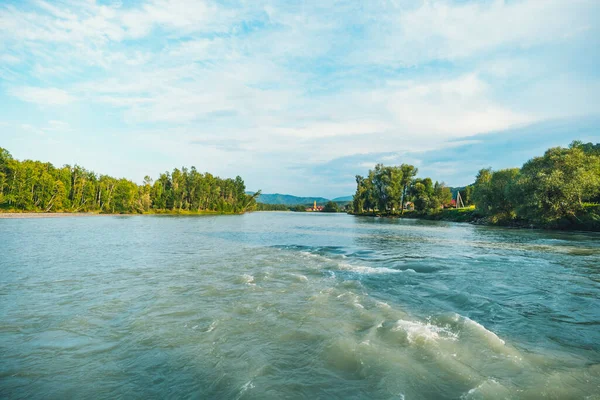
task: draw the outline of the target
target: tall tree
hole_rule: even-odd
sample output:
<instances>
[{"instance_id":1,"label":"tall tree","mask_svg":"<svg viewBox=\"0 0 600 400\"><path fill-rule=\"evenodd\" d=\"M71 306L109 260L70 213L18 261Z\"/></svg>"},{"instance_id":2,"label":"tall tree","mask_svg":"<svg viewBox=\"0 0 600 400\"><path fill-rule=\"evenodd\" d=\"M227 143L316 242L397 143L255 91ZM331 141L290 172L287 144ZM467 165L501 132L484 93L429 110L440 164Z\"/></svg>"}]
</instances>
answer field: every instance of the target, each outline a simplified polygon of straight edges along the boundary
<instances>
[{"instance_id":1,"label":"tall tree","mask_svg":"<svg viewBox=\"0 0 600 400\"><path fill-rule=\"evenodd\" d=\"M417 174L419 170L412 165L406 164L402 164L400 167L402 174L401 182L402 188L401 205L402 215L404 212L405 196L410 185Z\"/></svg>"},{"instance_id":2,"label":"tall tree","mask_svg":"<svg viewBox=\"0 0 600 400\"><path fill-rule=\"evenodd\" d=\"M89 211L131 213L147 212L153 210L177 211L202 210L233 212L241 212L253 209L256 205L256 196L246 195L244 180L239 176L234 179L224 179L207 174L199 174L194 166L189 169L185 167L161 174L155 182L150 176L145 176L143 182L140 186L126 179L118 179L105 175L99 175L78 165L55 168L52 164L29 160L21 161L13 159L8 151L0 147L0 208L34 211Z\"/></svg>"}]
</instances>

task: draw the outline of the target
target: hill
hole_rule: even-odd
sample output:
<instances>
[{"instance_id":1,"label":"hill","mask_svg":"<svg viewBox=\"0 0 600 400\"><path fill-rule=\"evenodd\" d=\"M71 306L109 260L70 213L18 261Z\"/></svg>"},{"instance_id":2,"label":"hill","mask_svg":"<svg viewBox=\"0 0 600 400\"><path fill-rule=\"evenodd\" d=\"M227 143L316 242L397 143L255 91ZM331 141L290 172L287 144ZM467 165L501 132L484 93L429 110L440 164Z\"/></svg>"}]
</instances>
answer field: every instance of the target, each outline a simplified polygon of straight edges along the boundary
<instances>
[{"instance_id":1,"label":"hill","mask_svg":"<svg viewBox=\"0 0 600 400\"><path fill-rule=\"evenodd\" d=\"M351 195L347 196L339 197L332 199L333 202L339 203L343 203L352 202L353 200L353 196Z\"/></svg>"},{"instance_id":2,"label":"hill","mask_svg":"<svg viewBox=\"0 0 600 400\"><path fill-rule=\"evenodd\" d=\"M300 197L291 195L283 194L262 194L256 199L258 203L269 204L281 204L291 206L302 205L306 205L313 204L315 200L317 204L322 205L329 201L328 199L320 197Z\"/></svg>"},{"instance_id":3,"label":"hill","mask_svg":"<svg viewBox=\"0 0 600 400\"><path fill-rule=\"evenodd\" d=\"M255 200L259 203L268 204L281 204L289 206L304 205L312 205L316 201L318 205L325 205L330 199L319 197L302 197L286 194L274 193L276 194L262 194ZM343 196L331 200L337 203L347 203L352 201L352 196ZM247 192L247 194L253 194L253 192Z\"/></svg>"}]
</instances>

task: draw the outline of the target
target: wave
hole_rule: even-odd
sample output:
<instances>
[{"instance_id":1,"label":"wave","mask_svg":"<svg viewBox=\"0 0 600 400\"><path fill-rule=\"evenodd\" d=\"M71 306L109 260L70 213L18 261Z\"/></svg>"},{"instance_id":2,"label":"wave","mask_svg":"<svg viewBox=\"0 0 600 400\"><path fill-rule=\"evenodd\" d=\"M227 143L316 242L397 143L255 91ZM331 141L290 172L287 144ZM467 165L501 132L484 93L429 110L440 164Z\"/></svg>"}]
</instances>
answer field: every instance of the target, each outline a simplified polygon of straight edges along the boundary
<instances>
[{"instance_id":1,"label":"wave","mask_svg":"<svg viewBox=\"0 0 600 400\"><path fill-rule=\"evenodd\" d=\"M455 320L459 320L462 319L467 327L469 327L477 332L487 339L490 344L494 344L503 346L506 344L504 340L501 339L498 335L491 331L487 329L479 323L470 319L470 318L457 314L455 316Z\"/></svg>"},{"instance_id":2,"label":"wave","mask_svg":"<svg viewBox=\"0 0 600 400\"><path fill-rule=\"evenodd\" d=\"M239 277L238 276L237 282L240 283L250 285L255 285L254 280L255 282L255 277L252 275L248 274L244 274Z\"/></svg>"},{"instance_id":3,"label":"wave","mask_svg":"<svg viewBox=\"0 0 600 400\"><path fill-rule=\"evenodd\" d=\"M305 275L293 273L290 275L296 280L299 282L308 282L308 278Z\"/></svg>"},{"instance_id":4,"label":"wave","mask_svg":"<svg viewBox=\"0 0 600 400\"><path fill-rule=\"evenodd\" d=\"M511 394L509 390L494 379L491 378L486 380L480 384L476 387L471 389L460 397L461 400L465 400L487 398L512 398Z\"/></svg>"},{"instance_id":5,"label":"wave","mask_svg":"<svg viewBox=\"0 0 600 400\"><path fill-rule=\"evenodd\" d=\"M399 319L391 330L394 331L402 331L404 332L409 343L420 343L428 341L436 341L439 339L453 340L454 341L458 339L458 334L448 328L428 323Z\"/></svg>"},{"instance_id":6,"label":"wave","mask_svg":"<svg viewBox=\"0 0 600 400\"><path fill-rule=\"evenodd\" d=\"M402 273L410 270L404 270L406 271L401 270L393 269L385 267L378 267L358 266L345 263L339 263L339 269L342 270L354 272L362 274L368 274L366 275L377 274Z\"/></svg>"}]
</instances>

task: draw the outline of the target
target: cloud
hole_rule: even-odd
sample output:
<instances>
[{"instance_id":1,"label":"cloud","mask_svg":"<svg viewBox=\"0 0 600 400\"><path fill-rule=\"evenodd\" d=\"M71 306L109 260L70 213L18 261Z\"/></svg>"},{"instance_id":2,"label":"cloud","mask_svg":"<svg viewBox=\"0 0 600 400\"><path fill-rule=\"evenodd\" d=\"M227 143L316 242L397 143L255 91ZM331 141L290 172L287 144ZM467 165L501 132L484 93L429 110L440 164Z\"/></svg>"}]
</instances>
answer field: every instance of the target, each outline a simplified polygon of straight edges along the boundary
<instances>
[{"instance_id":1,"label":"cloud","mask_svg":"<svg viewBox=\"0 0 600 400\"><path fill-rule=\"evenodd\" d=\"M420 177L430 177L434 180L443 181L452 186L462 186L472 183L478 170L489 167L496 169L519 167L530 158L541 155L546 149L556 146L566 146L574 139L595 142L600 141L600 134L597 128L600 124L600 116L594 117L557 119L474 136L471 140L460 140L450 141L426 151L410 151L402 153L393 153L387 152L349 155L331 160L324 163L297 165L296 170L299 174L319 177L319 184L322 188L321 193L331 193L335 195L351 194L355 189L354 175L365 175L378 163L389 165L412 164L418 167ZM329 192L324 188L332 184L336 189Z\"/></svg>"},{"instance_id":2,"label":"cloud","mask_svg":"<svg viewBox=\"0 0 600 400\"><path fill-rule=\"evenodd\" d=\"M21 59L15 55L11 54L0 54L0 63L5 63L9 65L21 63Z\"/></svg>"},{"instance_id":3,"label":"cloud","mask_svg":"<svg viewBox=\"0 0 600 400\"><path fill-rule=\"evenodd\" d=\"M467 75L447 80L437 80L421 82L410 81L406 82L402 81L396 83L391 86L387 94L386 105L393 114L398 126L403 126L416 134L423 134L428 136L442 134L446 137L453 136L465 136L493 130L504 129L508 127L533 121L535 117L522 112L511 110L491 100L489 93L490 89L488 84L474 74Z\"/></svg>"},{"instance_id":4,"label":"cloud","mask_svg":"<svg viewBox=\"0 0 600 400\"><path fill-rule=\"evenodd\" d=\"M71 127L69 123L67 122L56 120L49 120L48 123L47 127L46 127L42 129L46 132L61 132L70 131Z\"/></svg>"},{"instance_id":5,"label":"cloud","mask_svg":"<svg viewBox=\"0 0 600 400\"><path fill-rule=\"evenodd\" d=\"M23 101L40 105L59 106L69 104L77 99L64 90L56 88L47 88L24 86L22 87L13 87L9 89L9 93L13 96L18 98Z\"/></svg>"},{"instance_id":6,"label":"cloud","mask_svg":"<svg viewBox=\"0 0 600 400\"><path fill-rule=\"evenodd\" d=\"M29 41L91 43L100 44L140 38L149 34L155 28L159 27L169 30L184 30L188 32L217 29L228 13L224 10L222 15L216 15L217 8L201 0L154 0L133 8L127 8L120 5L100 5L95 2L65 1L57 5L44 1L35 2L40 10L25 10L7 5L0 13L0 31L4 35Z\"/></svg>"},{"instance_id":7,"label":"cloud","mask_svg":"<svg viewBox=\"0 0 600 400\"><path fill-rule=\"evenodd\" d=\"M211 139L202 138L200 139L191 140L190 143L191 145L195 145L211 147L222 151L231 152L239 152L247 150L246 144L242 141L222 140L217 138Z\"/></svg>"},{"instance_id":8,"label":"cloud","mask_svg":"<svg viewBox=\"0 0 600 400\"><path fill-rule=\"evenodd\" d=\"M400 160L431 163L441 176L466 172L450 160L427 160L420 156L443 149L476 144L481 133L504 132L556 118L600 114L599 31L597 23L600 11L595 0L434 1L306 2L294 3L277 0L238 1L142 0L136 2L59 0L55 2L34 0L0 4L0 77L2 81L0 120L24 120L46 132L64 133L65 149L75 142L106 154L113 150L99 145L107 135L119 136L123 154L133 160L120 174L157 167L139 152L140 145L154 159L161 159L160 168L202 162L204 168L221 174L242 173L254 187L282 191L288 186L300 195L346 187L336 174L352 185L357 168L378 161L390 163ZM331 167L328 162L344 159L344 170ZM310 168L321 165L318 173ZM30 115L40 119L31 123Z\"/></svg>"},{"instance_id":9,"label":"cloud","mask_svg":"<svg viewBox=\"0 0 600 400\"><path fill-rule=\"evenodd\" d=\"M315 122L304 125L300 127L288 128L275 128L274 133L279 135L295 137L306 139L320 139L328 137L371 134L391 129L388 124L376 121L368 121L354 120L349 118L347 121L343 120L332 122Z\"/></svg>"},{"instance_id":10,"label":"cloud","mask_svg":"<svg viewBox=\"0 0 600 400\"><path fill-rule=\"evenodd\" d=\"M588 31L597 15L597 4L595 0L578 0L571 2L556 0L539 1L535 0L513 1L494 0L483 2L423 1L417 6L411 9L404 3L396 9L381 17L383 22L366 27L368 32L366 41L376 44L365 53L354 53L350 61L354 62L413 65L433 60L455 60L470 57L497 49L526 49L539 45L560 41L581 35Z\"/></svg>"}]
</instances>

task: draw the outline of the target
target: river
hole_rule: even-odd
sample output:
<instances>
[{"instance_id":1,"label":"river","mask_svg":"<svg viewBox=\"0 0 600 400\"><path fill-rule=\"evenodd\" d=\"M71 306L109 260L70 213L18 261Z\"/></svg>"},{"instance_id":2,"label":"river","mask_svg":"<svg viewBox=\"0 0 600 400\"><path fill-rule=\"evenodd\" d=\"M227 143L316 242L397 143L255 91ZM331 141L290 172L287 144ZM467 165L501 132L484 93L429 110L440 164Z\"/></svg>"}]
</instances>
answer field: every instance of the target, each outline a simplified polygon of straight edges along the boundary
<instances>
[{"instance_id":1,"label":"river","mask_svg":"<svg viewBox=\"0 0 600 400\"><path fill-rule=\"evenodd\" d=\"M495 228L443 222L356 217L342 214L261 212L237 216L119 216L0 220L0 398L141 398L279 399L284 398L461 399L600 399L600 234Z\"/></svg>"}]
</instances>

